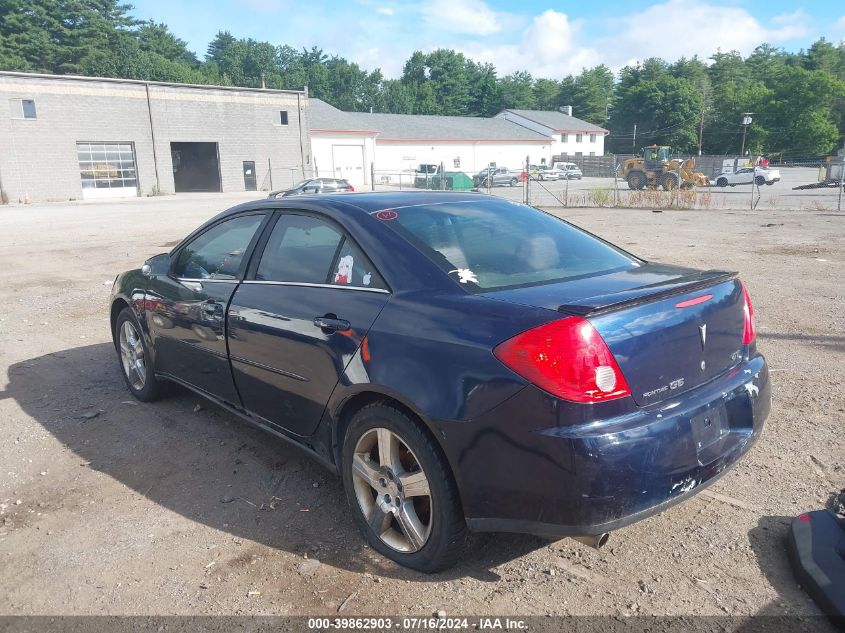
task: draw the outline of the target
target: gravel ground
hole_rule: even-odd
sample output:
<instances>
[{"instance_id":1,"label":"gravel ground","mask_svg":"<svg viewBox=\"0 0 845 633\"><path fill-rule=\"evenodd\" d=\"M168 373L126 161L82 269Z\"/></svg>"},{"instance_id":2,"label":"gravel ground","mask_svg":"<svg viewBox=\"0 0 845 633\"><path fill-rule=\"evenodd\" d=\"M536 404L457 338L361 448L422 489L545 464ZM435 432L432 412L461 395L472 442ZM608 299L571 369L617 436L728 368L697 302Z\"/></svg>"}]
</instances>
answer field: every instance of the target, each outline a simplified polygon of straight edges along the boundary
<instances>
[{"instance_id":1,"label":"gravel ground","mask_svg":"<svg viewBox=\"0 0 845 633\"><path fill-rule=\"evenodd\" d=\"M551 543L516 535L495 536L481 541L458 568L432 577L399 568L368 549L352 524L338 480L292 447L243 425L226 413L188 393L151 405L133 402L121 380L108 332L107 301L114 274L164 250L213 213L246 198L242 195L198 195L113 202L0 208L0 535L0 614L336 614L428 615L441 609L448 614L700 614L704 615L817 614L817 608L792 578L783 546L789 518L822 505L845 484L845 399L840 380L845 364L845 214L803 210L707 211L565 210L565 217L647 258L699 267L724 267L741 271L758 313L759 345L772 366L774 405L764 437L750 455L709 490L666 512L612 534L608 546L597 552L569 539Z\"/></svg>"}]
</instances>

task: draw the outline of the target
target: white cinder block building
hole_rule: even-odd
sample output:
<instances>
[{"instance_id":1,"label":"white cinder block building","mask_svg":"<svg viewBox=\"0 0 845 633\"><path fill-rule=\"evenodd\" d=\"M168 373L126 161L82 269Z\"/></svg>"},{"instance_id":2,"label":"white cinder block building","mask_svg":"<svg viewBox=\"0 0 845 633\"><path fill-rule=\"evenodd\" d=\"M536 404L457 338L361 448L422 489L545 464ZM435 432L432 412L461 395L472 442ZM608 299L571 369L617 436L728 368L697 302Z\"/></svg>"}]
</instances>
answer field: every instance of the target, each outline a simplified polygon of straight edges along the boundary
<instances>
[{"instance_id":1,"label":"white cinder block building","mask_svg":"<svg viewBox=\"0 0 845 633\"><path fill-rule=\"evenodd\" d=\"M371 163L374 169L377 182L396 182L401 174L405 182L410 183L415 169L421 164L443 164L447 171L461 171L471 175L492 164L520 170L528 156L532 164L551 163L552 157L559 154L603 155L604 138L608 131L560 112L506 110L493 118L344 112L318 99L309 100L311 119L311 140L316 174L320 176L345 178L358 185L369 185Z\"/></svg>"}]
</instances>

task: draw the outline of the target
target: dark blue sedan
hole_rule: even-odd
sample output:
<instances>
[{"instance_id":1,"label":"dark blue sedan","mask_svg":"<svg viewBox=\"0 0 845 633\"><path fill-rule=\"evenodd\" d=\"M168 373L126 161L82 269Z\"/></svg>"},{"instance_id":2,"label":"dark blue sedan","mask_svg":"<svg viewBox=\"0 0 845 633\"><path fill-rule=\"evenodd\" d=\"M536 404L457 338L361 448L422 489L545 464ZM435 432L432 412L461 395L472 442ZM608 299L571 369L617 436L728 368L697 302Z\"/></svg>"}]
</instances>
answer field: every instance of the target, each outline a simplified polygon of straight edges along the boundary
<instances>
[{"instance_id":1,"label":"dark blue sedan","mask_svg":"<svg viewBox=\"0 0 845 633\"><path fill-rule=\"evenodd\" d=\"M513 531L555 538L571 535L601 546L609 532L665 509L713 482L748 451L760 434L772 402L765 359L756 351L753 312L747 291L733 272L696 270L644 261L562 220L526 206L478 194L409 192L344 194L251 202L225 211L195 231L170 252L116 278L111 305L112 332L123 375L133 395L146 402L161 396L172 382L185 386L250 422L299 445L341 476L354 518L373 548L400 564L428 572L442 570L458 560L469 531Z\"/></svg>"}]
</instances>

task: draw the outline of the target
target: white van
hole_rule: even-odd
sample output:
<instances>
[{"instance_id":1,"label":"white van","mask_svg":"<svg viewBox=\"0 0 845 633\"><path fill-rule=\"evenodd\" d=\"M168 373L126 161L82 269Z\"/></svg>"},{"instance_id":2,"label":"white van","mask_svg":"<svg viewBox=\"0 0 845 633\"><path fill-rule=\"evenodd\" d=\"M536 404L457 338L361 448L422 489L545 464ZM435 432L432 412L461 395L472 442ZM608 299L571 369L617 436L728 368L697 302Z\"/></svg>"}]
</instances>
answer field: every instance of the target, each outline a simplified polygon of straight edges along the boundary
<instances>
[{"instance_id":1,"label":"white van","mask_svg":"<svg viewBox=\"0 0 845 633\"><path fill-rule=\"evenodd\" d=\"M567 162L555 162L552 168L559 170L561 173L560 179L581 179L583 175L581 170L575 163Z\"/></svg>"}]
</instances>

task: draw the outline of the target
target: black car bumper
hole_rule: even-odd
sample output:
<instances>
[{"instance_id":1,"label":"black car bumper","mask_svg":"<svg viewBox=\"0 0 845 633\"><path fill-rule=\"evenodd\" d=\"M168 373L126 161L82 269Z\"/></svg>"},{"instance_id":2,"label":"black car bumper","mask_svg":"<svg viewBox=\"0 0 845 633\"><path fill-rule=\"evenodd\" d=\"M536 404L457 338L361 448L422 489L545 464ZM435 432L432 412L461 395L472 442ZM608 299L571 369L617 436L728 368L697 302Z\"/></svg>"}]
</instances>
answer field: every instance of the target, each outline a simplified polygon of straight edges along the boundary
<instances>
[{"instance_id":1,"label":"black car bumper","mask_svg":"<svg viewBox=\"0 0 845 633\"><path fill-rule=\"evenodd\" d=\"M444 426L440 429L464 448L451 455L469 528L479 531L511 531L551 537L597 534L619 528L659 512L686 499L711 484L743 456L759 438L772 401L766 362L758 355L719 378L671 400L633 411L612 411L621 405L609 402L607 407L576 405L566 404L530 386L477 421ZM557 424L538 427L531 421L553 419Z\"/></svg>"},{"instance_id":2,"label":"black car bumper","mask_svg":"<svg viewBox=\"0 0 845 633\"><path fill-rule=\"evenodd\" d=\"M841 627L845 630L845 520L827 510L808 512L792 520L788 541L790 555L796 577L800 584L813 598L825 614L835 619Z\"/></svg>"}]
</instances>

